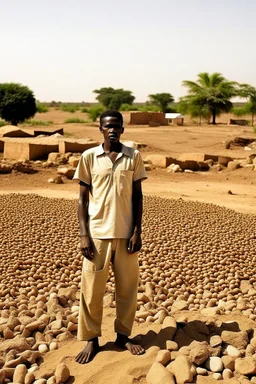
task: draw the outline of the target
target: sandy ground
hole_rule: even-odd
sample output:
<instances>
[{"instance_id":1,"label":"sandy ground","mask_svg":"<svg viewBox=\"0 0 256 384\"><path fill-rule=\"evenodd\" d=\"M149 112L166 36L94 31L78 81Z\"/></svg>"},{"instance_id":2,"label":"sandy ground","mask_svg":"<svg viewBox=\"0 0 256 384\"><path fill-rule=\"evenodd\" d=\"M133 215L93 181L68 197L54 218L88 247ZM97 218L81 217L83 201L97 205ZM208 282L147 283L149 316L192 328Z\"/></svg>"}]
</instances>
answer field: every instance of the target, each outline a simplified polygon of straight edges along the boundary
<instances>
[{"instance_id":1,"label":"sandy ground","mask_svg":"<svg viewBox=\"0 0 256 384\"><path fill-rule=\"evenodd\" d=\"M114 309L106 309L104 313L103 332L101 343L103 350L89 365L81 366L74 362L74 358L84 344L73 339L63 346L59 350L48 353L43 364L38 372L37 377L46 372L53 371L59 362L64 361L69 367L73 378L69 381L78 384L113 384L146 383L145 376L155 358L159 347L163 347L161 337L161 324L135 324L133 336L137 336L148 349L144 356L131 356L128 351L121 351L115 348L113 344L115 335L113 329ZM174 174L168 173L164 170L155 170L148 172L148 180L143 183L143 190L145 194L152 194L167 198L193 200L221 205L243 213L256 214L256 172L249 169L240 169L230 172L226 169L220 172L211 171L203 173L183 174ZM230 127L225 125L214 127L205 125L200 127L186 125L182 127L165 127L155 128L127 126L123 139L128 140L135 140L148 146L141 151L144 158L151 153L161 153L177 158L181 153L194 152L201 152L216 155L225 155L237 158L245 158L254 151L249 153L241 149L234 151L224 149L224 142L233 139L237 136L256 138L250 127ZM56 174L56 169L46 169L32 175L28 175L15 173L10 175L0 175L0 193L37 193L44 196L53 197L78 198L79 186L70 180L61 185L48 184L47 180ZM55 128L63 126L66 133L79 137L88 137L101 141L101 136L96 125L94 126L74 124L62 124L65 119L71 117L85 118L83 114L68 114L58 111L52 111L46 114L40 114L35 118L54 121ZM249 319L241 318L241 328ZM229 118L224 116L221 121ZM127 123L127 114L124 119Z\"/></svg>"}]
</instances>

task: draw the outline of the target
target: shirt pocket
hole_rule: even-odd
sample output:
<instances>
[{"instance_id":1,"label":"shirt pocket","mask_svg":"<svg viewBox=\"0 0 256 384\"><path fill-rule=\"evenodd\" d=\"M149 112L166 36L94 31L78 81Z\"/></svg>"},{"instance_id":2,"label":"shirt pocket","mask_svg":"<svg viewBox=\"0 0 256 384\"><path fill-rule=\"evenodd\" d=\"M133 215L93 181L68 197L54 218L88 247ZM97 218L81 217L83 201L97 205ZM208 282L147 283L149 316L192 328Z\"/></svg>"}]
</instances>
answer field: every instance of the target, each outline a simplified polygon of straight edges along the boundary
<instances>
[{"instance_id":1,"label":"shirt pocket","mask_svg":"<svg viewBox=\"0 0 256 384\"><path fill-rule=\"evenodd\" d=\"M121 170L119 176L119 194L121 195L132 196L132 192L133 176L133 171L131 170Z\"/></svg>"}]
</instances>

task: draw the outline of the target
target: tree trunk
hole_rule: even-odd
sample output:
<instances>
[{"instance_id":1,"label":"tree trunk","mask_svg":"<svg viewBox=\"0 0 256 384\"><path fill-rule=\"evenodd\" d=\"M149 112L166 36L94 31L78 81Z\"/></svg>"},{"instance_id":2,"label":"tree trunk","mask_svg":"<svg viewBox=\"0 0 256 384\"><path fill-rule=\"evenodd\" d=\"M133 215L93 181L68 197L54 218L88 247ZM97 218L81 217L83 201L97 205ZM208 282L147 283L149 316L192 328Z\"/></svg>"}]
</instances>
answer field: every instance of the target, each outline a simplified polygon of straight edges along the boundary
<instances>
[{"instance_id":1,"label":"tree trunk","mask_svg":"<svg viewBox=\"0 0 256 384\"><path fill-rule=\"evenodd\" d=\"M216 125L216 112L214 109L212 112L212 124L215 125Z\"/></svg>"},{"instance_id":2,"label":"tree trunk","mask_svg":"<svg viewBox=\"0 0 256 384\"><path fill-rule=\"evenodd\" d=\"M11 125L15 126L19 125L18 124L16 120L12 120L11 123Z\"/></svg>"}]
</instances>

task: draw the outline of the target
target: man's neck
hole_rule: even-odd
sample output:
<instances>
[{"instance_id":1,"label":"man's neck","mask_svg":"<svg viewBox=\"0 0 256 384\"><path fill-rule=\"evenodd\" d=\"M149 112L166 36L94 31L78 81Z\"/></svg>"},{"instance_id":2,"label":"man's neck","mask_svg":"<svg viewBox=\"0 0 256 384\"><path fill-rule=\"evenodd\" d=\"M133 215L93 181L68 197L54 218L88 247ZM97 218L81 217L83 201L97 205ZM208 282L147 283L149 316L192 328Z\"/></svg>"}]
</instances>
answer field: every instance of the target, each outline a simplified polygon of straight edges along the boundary
<instances>
[{"instance_id":1,"label":"man's neck","mask_svg":"<svg viewBox=\"0 0 256 384\"><path fill-rule=\"evenodd\" d=\"M106 143L105 140L103 144L104 152L107 153L115 152L117 153L121 152L121 149L122 145L120 141L113 143L112 143L108 141Z\"/></svg>"}]
</instances>

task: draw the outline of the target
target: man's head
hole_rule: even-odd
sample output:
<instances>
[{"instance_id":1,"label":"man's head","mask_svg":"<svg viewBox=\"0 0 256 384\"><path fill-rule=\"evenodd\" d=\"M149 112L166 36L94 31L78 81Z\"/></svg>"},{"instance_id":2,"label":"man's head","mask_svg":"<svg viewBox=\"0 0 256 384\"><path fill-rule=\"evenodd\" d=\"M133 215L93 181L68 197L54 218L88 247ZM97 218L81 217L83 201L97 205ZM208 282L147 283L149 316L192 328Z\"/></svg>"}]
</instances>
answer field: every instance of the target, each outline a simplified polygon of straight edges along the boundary
<instances>
[{"instance_id":1,"label":"man's head","mask_svg":"<svg viewBox=\"0 0 256 384\"><path fill-rule=\"evenodd\" d=\"M106 110L101 114L100 119L100 130L104 136L104 140L108 140L113 143L119 141L121 135L124 131L123 124L123 118L122 114L118 111L114 110Z\"/></svg>"}]
</instances>

